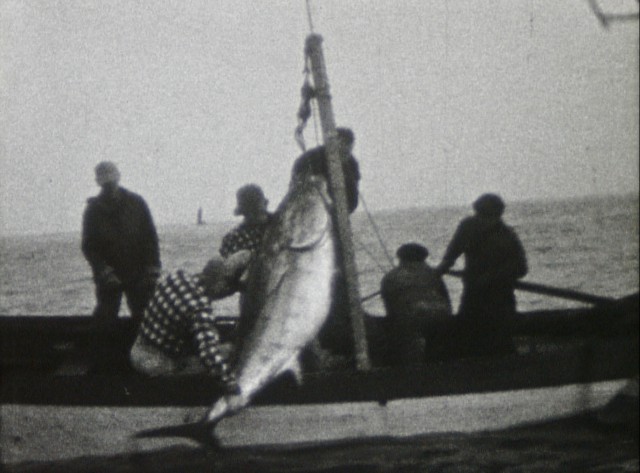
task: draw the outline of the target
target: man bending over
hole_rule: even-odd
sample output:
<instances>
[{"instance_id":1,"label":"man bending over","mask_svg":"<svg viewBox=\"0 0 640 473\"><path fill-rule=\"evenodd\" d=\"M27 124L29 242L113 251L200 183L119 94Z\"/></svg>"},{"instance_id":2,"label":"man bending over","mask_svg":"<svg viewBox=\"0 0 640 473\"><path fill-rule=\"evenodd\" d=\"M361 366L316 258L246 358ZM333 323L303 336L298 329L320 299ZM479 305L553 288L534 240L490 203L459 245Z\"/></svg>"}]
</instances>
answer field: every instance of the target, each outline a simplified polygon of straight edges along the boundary
<instances>
[{"instance_id":1,"label":"man bending over","mask_svg":"<svg viewBox=\"0 0 640 473\"><path fill-rule=\"evenodd\" d=\"M250 251L244 250L226 259L216 257L209 261L201 273L193 275L181 270L169 274L158 282L153 296L146 308L137 338L131 350L130 357L133 366L136 370L152 376L165 375L189 375L207 373L217 378L224 387L231 389L234 380L229 361L233 346L231 342L222 338L216 325L217 317L212 308L212 302L228 296L240 289L240 278L250 259Z\"/></svg>"}]
</instances>

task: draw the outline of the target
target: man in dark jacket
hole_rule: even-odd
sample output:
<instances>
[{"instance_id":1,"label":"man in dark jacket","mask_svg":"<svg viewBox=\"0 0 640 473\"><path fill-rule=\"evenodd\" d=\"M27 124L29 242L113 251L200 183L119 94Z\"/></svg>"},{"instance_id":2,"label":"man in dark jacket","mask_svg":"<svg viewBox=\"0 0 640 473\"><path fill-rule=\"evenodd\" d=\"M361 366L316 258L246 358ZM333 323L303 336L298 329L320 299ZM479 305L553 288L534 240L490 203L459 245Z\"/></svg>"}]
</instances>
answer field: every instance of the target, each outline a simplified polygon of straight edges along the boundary
<instances>
[{"instance_id":1,"label":"man in dark jacket","mask_svg":"<svg viewBox=\"0 0 640 473\"><path fill-rule=\"evenodd\" d=\"M342 162L342 169L345 181L347 202L349 213L352 213L356 208L358 204L358 189L360 178L359 164L352 154L352 150L355 142L355 136L351 129L339 127L336 129ZM305 173L310 173L316 175L321 175L329 180L328 169L327 155L325 146L319 146L308 151L301 155L294 163L292 171L292 180Z\"/></svg>"},{"instance_id":2,"label":"man in dark jacket","mask_svg":"<svg viewBox=\"0 0 640 473\"><path fill-rule=\"evenodd\" d=\"M511 335L511 327L516 308L516 302L514 293L516 281L527 274L528 268L524 249L515 231L501 220L505 207L501 198L494 194L483 194L473 204L475 214L462 220L447 248L438 270L442 274L449 270L460 255L465 255L465 268L463 278L463 291L459 311L459 317L462 329L461 346L462 354L501 354L513 352L514 347Z\"/></svg>"},{"instance_id":3,"label":"man in dark jacket","mask_svg":"<svg viewBox=\"0 0 640 473\"><path fill-rule=\"evenodd\" d=\"M99 195L89 199L83 216L82 251L92 269L96 290L97 303L93 315L99 323L109 324L117 319L123 292L126 296L129 308L134 319L140 322L144 310L153 292L154 285L161 268L157 233L148 206L142 197L119 186L120 173L114 163L101 161L95 168L97 183L102 189Z\"/></svg>"},{"instance_id":4,"label":"man in dark jacket","mask_svg":"<svg viewBox=\"0 0 640 473\"><path fill-rule=\"evenodd\" d=\"M453 321L449 294L440 274L427 263L428 249L417 243L408 243L400 246L396 253L399 262L398 266L386 273L381 282L381 295L386 309L389 331L388 344L391 363L405 366L424 362L426 357L435 358L443 355L444 347L451 341L441 339L445 336L447 323Z\"/></svg>"}]
</instances>

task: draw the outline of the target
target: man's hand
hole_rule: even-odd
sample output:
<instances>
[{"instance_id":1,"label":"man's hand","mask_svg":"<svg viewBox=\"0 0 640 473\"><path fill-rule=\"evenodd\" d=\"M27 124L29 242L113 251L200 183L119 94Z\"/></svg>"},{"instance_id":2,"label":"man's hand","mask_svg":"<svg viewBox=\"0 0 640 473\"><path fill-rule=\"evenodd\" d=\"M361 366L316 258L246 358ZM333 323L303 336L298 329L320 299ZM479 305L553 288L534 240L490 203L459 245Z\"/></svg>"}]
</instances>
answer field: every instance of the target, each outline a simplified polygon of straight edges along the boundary
<instances>
[{"instance_id":1,"label":"man's hand","mask_svg":"<svg viewBox=\"0 0 640 473\"><path fill-rule=\"evenodd\" d=\"M441 264L435 267L434 269L436 273L438 276L442 276L448 272L449 268L448 266L443 263L441 263Z\"/></svg>"},{"instance_id":2,"label":"man's hand","mask_svg":"<svg viewBox=\"0 0 640 473\"><path fill-rule=\"evenodd\" d=\"M120 279L117 276L112 268L106 268L102 273L99 278L99 284L109 289L115 290L121 287L122 283Z\"/></svg>"}]
</instances>

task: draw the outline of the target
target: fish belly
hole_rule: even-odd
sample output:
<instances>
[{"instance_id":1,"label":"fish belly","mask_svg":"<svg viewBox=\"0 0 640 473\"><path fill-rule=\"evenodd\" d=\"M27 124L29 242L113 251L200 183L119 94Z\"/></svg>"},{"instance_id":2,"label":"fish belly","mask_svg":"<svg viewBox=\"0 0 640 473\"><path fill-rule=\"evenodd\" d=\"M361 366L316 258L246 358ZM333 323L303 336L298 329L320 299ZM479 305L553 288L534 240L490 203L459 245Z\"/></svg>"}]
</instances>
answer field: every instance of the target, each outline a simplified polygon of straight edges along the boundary
<instances>
[{"instance_id":1,"label":"fish belly","mask_svg":"<svg viewBox=\"0 0 640 473\"><path fill-rule=\"evenodd\" d=\"M284 372L297 367L299 356L303 350L317 335L328 315L331 301L331 286L334 272L333 257L333 244L328 237L322 248L311 254L298 255L294 268L288 270L281 282L278 294L268 299L263 310L263 316L258 318L253 336L248 341L237 371L237 381L243 395L250 398L264 386Z\"/></svg>"},{"instance_id":2,"label":"fish belly","mask_svg":"<svg viewBox=\"0 0 640 473\"><path fill-rule=\"evenodd\" d=\"M243 342L236 369L236 376L242 399L241 404L247 404L253 395L287 370L299 369L298 360L302 351L317 335L327 318L330 308L333 279L335 274L335 244L329 207L331 203L325 179L315 177L291 189L278 211L279 216L273 228L265 237L255 270L261 273L255 276L257 283L249 286L245 297L252 300L255 322Z\"/></svg>"}]
</instances>

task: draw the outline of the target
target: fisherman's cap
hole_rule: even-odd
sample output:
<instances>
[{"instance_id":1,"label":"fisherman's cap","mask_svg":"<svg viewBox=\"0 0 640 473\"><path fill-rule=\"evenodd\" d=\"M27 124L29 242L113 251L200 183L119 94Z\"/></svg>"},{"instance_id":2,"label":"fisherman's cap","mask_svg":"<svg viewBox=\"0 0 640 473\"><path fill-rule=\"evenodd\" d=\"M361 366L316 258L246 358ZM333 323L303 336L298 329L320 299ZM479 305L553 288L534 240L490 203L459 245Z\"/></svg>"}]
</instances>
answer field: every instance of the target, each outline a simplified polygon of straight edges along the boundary
<instances>
[{"instance_id":1,"label":"fisherman's cap","mask_svg":"<svg viewBox=\"0 0 640 473\"><path fill-rule=\"evenodd\" d=\"M417 243L407 243L400 246L397 251L396 254L399 259L403 261L413 261L420 262L425 260L429 254L428 249L422 245Z\"/></svg>"},{"instance_id":2,"label":"fisherman's cap","mask_svg":"<svg viewBox=\"0 0 640 473\"><path fill-rule=\"evenodd\" d=\"M95 168L96 181L99 186L102 186L108 183L118 183L120 179L120 175L119 171L117 167L113 162L107 161L100 162Z\"/></svg>"},{"instance_id":3,"label":"fisherman's cap","mask_svg":"<svg viewBox=\"0 0 640 473\"><path fill-rule=\"evenodd\" d=\"M348 145L352 145L355 141L355 136L353 132L350 128L342 127L337 127L336 130L337 135Z\"/></svg>"},{"instance_id":4,"label":"fisherman's cap","mask_svg":"<svg viewBox=\"0 0 640 473\"><path fill-rule=\"evenodd\" d=\"M265 203L266 199L262 190L257 184L248 184L238 189L236 194L237 202L237 206L234 211L234 215L245 215L247 211Z\"/></svg>"},{"instance_id":5,"label":"fisherman's cap","mask_svg":"<svg viewBox=\"0 0 640 473\"><path fill-rule=\"evenodd\" d=\"M480 196L473 204L473 208L479 215L491 217L500 217L503 213L506 206L500 196L491 193L487 193Z\"/></svg>"}]
</instances>

